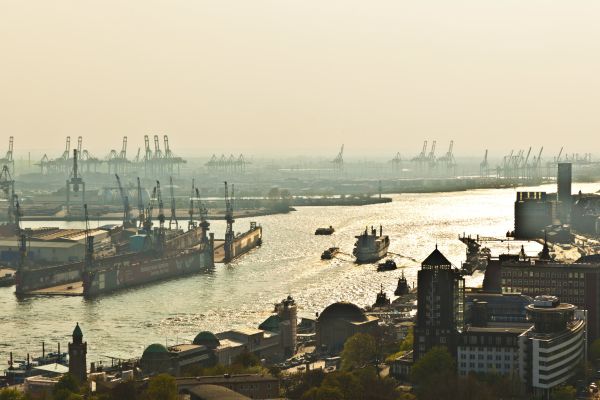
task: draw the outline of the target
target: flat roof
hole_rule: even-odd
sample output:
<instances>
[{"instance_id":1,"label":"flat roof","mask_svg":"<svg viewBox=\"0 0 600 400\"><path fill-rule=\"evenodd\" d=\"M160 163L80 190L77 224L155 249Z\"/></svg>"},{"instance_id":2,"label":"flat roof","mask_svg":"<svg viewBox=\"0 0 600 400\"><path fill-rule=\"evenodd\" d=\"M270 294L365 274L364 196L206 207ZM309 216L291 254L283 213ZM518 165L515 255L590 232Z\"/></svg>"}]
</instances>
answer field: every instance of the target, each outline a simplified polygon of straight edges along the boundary
<instances>
[{"instance_id":1,"label":"flat roof","mask_svg":"<svg viewBox=\"0 0 600 400\"><path fill-rule=\"evenodd\" d=\"M520 327L513 327L509 326L503 327L499 326L495 327L476 327L470 326L466 328L466 333L496 333L517 334L521 334L531 328L532 324L526 326Z\"/></svg>"},{"instance_id":2,"label":"flat roof","mask_svg":"<svg viewBox=\"0 0 600 400\"><path fill-rule=\"evenodd\" d=\"M27 248L70 248L76 246L84 246L84 244L79 242L65 241L37 241L33 240L27 242ZM13 247L18 251L19 245L16 240L0 240L0 246L5 247Z\"/></svg>"},{"instance_id":3,"label":"flat roof","mask_svg":"<svg viewBox=\"0 0 600 400\"><path fill-rule=\"evenodd\" d=\"M34 367L33 369L40 371L50 372L60 374L64 374L69 372L69 368L63 365L56 363L51 363L53 364L48 364Z\"/></svg>"}]
</instances>

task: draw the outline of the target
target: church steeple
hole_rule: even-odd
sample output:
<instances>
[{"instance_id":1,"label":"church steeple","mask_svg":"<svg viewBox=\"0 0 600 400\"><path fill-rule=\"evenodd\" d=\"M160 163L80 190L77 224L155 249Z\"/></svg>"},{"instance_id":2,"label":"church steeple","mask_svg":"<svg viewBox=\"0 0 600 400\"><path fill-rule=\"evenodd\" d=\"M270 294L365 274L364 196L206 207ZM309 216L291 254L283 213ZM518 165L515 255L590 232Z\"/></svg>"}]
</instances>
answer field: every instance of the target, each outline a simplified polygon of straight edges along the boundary
<instances>
[{"instance_id":1,"label":"church steeple","mask_svg":"<svg viewBox=\"0 0 600 400\"><path fill-rule=\"evenodd\" d=\"M87 349L87 343L83 342L83 334L81 329L77 322L72 334L72 343L69 343L69 373L80 382L87 380L87 363L86 359Z\"/></svg>"}]
</instances>

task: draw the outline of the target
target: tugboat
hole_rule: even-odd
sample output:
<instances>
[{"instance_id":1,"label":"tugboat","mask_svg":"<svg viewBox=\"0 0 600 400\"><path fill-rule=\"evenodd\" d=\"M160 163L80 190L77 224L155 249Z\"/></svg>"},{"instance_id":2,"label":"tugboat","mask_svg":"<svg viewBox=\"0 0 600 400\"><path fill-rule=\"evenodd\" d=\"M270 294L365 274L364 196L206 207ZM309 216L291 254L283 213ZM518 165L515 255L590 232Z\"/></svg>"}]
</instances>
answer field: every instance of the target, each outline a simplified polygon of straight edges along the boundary
<instances>
[{"instance_id":1,"label":"tugboat","mask_svg":"<svg viewBox=\"0 0 600 400\"><path fill-rule=\"evenodd\" d=\"M393 259L389 259L382 263L379 263L377 269L378 272L396 270L397 268L397 266Z\"/></svg>"},{"instance_id":2,"label":"tugboat","mask_svg":"<svg viewBox=\"0 0 600 400\"><path fill-rule=\"evenodd\" d=\"M377 295L376 301L373 305L372 307L375 308L379 308L389 306L391 303L390 299L388 298L386 294L383 290L383 285L381 285L381 289L379 293Z\"/></svg>"},{"instance_id":3,"label":"tugboat","mask_svg":"<svg viewBox=\"0 0 600 400\"><path fill-rule=\"evenodd\" d=\"M335 231L335 230L331 225L328 227L322 227L317 229L316 228L315 235L332 235Z\"/></svg>"},{"instance_id":4,"label":"tugboat","mask_svg":"<svg viewBox=\"0 0 600 400\"><path fill-rule=\"evenodd\" d=\"M402 270L402 274L398 281L398 284L396 290L394 291L394 295L399 296L405 295L409 293L410 288L409 287L403 271Z\"/></svg>"},{"instance_id":5,"label":"tugboat","mask_svg":"<svg viewBox=\"0 0 600 400\"><path fill-rule=\"evenodd\" d=\"M15 284L15 276L14 272L10 273L6 273L2 276L0 276L0 287L4 287L11 286Z\"/></svg>"},{"instance_id":6,"label":"tugboat","mask_svg":"<svg viewBox=\"0 0 600 400\"><path fill-rule=\"evenodd\" d=\"M357 239L353 252L353 253L356 258L356 263L368 263L377 261L386 256L390 242L388 236L382 234L382 226L380 225L379 235L377 235L377 230L372 227L369 235L368 228L366 228L363 234L354 237Z\"/></svg>"},{"instance_id":7,"label":"tugboat","mask_svg":"<svg viewBox=\"0 0 600 400\"><path fill-rule=\"evenodd\" d=\"M337 247L332 247L328 249L327 249L322 253L321 258L323 260L330 260L339 252L339 248Z\"/></svg>"}]
</instances>

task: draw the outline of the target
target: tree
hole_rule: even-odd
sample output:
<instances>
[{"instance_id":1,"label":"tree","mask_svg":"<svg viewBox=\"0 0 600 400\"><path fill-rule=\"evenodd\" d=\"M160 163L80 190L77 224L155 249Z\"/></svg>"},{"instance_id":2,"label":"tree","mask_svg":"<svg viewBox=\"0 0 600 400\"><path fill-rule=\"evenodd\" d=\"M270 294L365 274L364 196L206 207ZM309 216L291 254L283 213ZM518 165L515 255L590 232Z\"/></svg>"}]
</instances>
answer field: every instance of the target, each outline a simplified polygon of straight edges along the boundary
<instances>
[{"instance_id":1,"label":"tree","mask_svg":"<svg viewBox=\"0 0 600 400\"><path fill-rule=\"evenodd\" d=\"M431 349L419 360L414 364L411 370L411 381L417 385L425 384L430 380L432 376L440 374L454 373L454 360L446 348L442 346L436 346Z\"/></svg>"},{"instance_id":2,"label":"tree","mask_svg":"<svg viewBox=\"0 0 600 400\"><path fill-rule=\"evenodd\" d=\"M302 395L301 400L343 400L347 399L342 393L339 388L329 387L313 387L306 392Z\"/></svg>"},{"instance_id":3,"label":"tree","mask_svg":"<svg viewBox=\"0 0 600 400\"><path fill-rule=\"evenodd\" d=\"M79 385L75 377L68 373L60 378L56 384L53 389L53 400L69 400L80 399L83 397L78 395L80 390Z\"/></svg>"},{"instance_id":4,"label":"tree","mask_svg":"<svg viewBox=\"0 0 600 400\"><path fill-rule=\"evenodd\" d=\"M368 364L370 364L377 360L377 347L375 339L372 335L362 333L358 333L347 339L341 354L342 362L342 369L350 369L358 367L362 367Z\"/></svg>"},{"instance_id":5,"label":"tree","mask_svg":"<svg viewBox=\"0 0 600 400\"><path fill-rule=\"evenodd\" d=\"M592 362L594 362L597 366L597 364L600 360L600 338L593 341L590 347L590 354Z\"/></svg>"},{"instance_id":6,"label":"tree","mask_svg":"<svg viewBox=\"0 0 600 400\"><path fill-rule=\"evenodd\" d=\"M247 351L245 351L237 355L233 360L233 364L239 364L243 367L246 368L260 365L260 359L254 354Z\"/></svg>"},{"instance_id":7,"label":"tree","mask_svg":"<svg viewBox=\"0 0 600 400\"><path fill-rule=\"evenodd\" d=\"M551 400L574 400L576 395L576 389L572 386L565 385L561 385L556 387L551 390L550 396Z\"/></svg>"},{"instance_id":8,"label":"tree","mask_svg":"<svg viewBox=\"0 0 600 400\"><path fill-rule=\"evenodd\" d=\"M8 389L8 388L0 391L0 400L24 400L25 398L23 394L17 390L15 389Z\"/></svg>"},{"instance_id":9,"label":"tree","mask_svg":"<svg viewBox=\"0 0 600 400\"><path fill-rule=\"evenodd\" d=\"M156 376L155 376L150 379L146 393L146 398L149 400L178 400L178 394L177 385L174 377L167 374L161 374Z\"/></svg>"},{"instance_id":10,"label":"tree","mask_svg":"<svg viewBox=\"0 0 600 400\"><path fill-rule=\"evenodd\" d=\"M414 340L413 329L409 329L407 334L403 341L401 342L400 347L400 351L409 351L413 349L413 344Z\"/></svg>"}]
</instances>

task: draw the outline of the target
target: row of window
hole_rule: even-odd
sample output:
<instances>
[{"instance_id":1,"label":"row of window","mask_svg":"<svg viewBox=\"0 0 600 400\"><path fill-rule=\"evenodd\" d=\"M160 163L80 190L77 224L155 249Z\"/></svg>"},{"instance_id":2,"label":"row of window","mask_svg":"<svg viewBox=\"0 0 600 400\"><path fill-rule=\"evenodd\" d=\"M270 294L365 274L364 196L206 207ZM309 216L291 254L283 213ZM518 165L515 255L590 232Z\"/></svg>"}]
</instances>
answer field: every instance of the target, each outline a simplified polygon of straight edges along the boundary
<instances>
[{"instance_id":1,"label":"row of window","mask_svg":"<svg viewBox=\"0 0 600 400\"><path fill-rule=\"evenodd\" d=\"M496 361L500 361L504 358L505 361L510 361L511 359L518 360L518 355L511 356L510 354L505 354L503 358L502 355L498 354L496 356L495 354L495 359ZM484 355L482 354L478 354L477 357L478 360L484 360ZM488 360L493 360L494 356L493 355L489 354L485 357ZM470 360L474 360L476 355L474 354L469 354L469 358ZM462 353L464 354L461 354L460 359L467 359L466 354Z\"/></svg>"},{"instance_id":2,"label":"row of window","mask_svg":"<svg viewBox=\"0 0 600 400\"><path fill-rule=\"evenodd\" d=\"M468 364L468 368L471 370L476 369L474 368L482 369L486 368L488 370L496 369L497 370L502 370L502 366L504 366L504 370L510 370L512 367L512 365L508 363L479 363L469 362ZM467 368L467 364L466 362L461 362L459 367L463 370Z\"/></svg>"},{"instance_id":3,"label":"row of window","mask_svg":"<svg viewBox=\"0 0 600 400\"><path fill-rule=\"evenodd\" d=\"M566 287L572 286L579 287L584 287L585 285L584 281L578 281L580 280L572 281L567 281L547 280L539 281L541 280L525 279L518 279L502 278L502 285L529 285L534 286L536 285L541 286L541 284L547 285L551 285L553 287L559 286Z\"/></svg>"},{"instance_id":4,"label":"row of window","mask_svg":"<svg viewBox=\"0 0 600 400\"><path fill-rule=\"evenodd\" d=\"M583 272L565 272L533 271L523 271L515 270L505 269L501 272L503 277L527 277L544 278L577 279L584 279L585 275Z\"/></svg>"}]
</instances>

